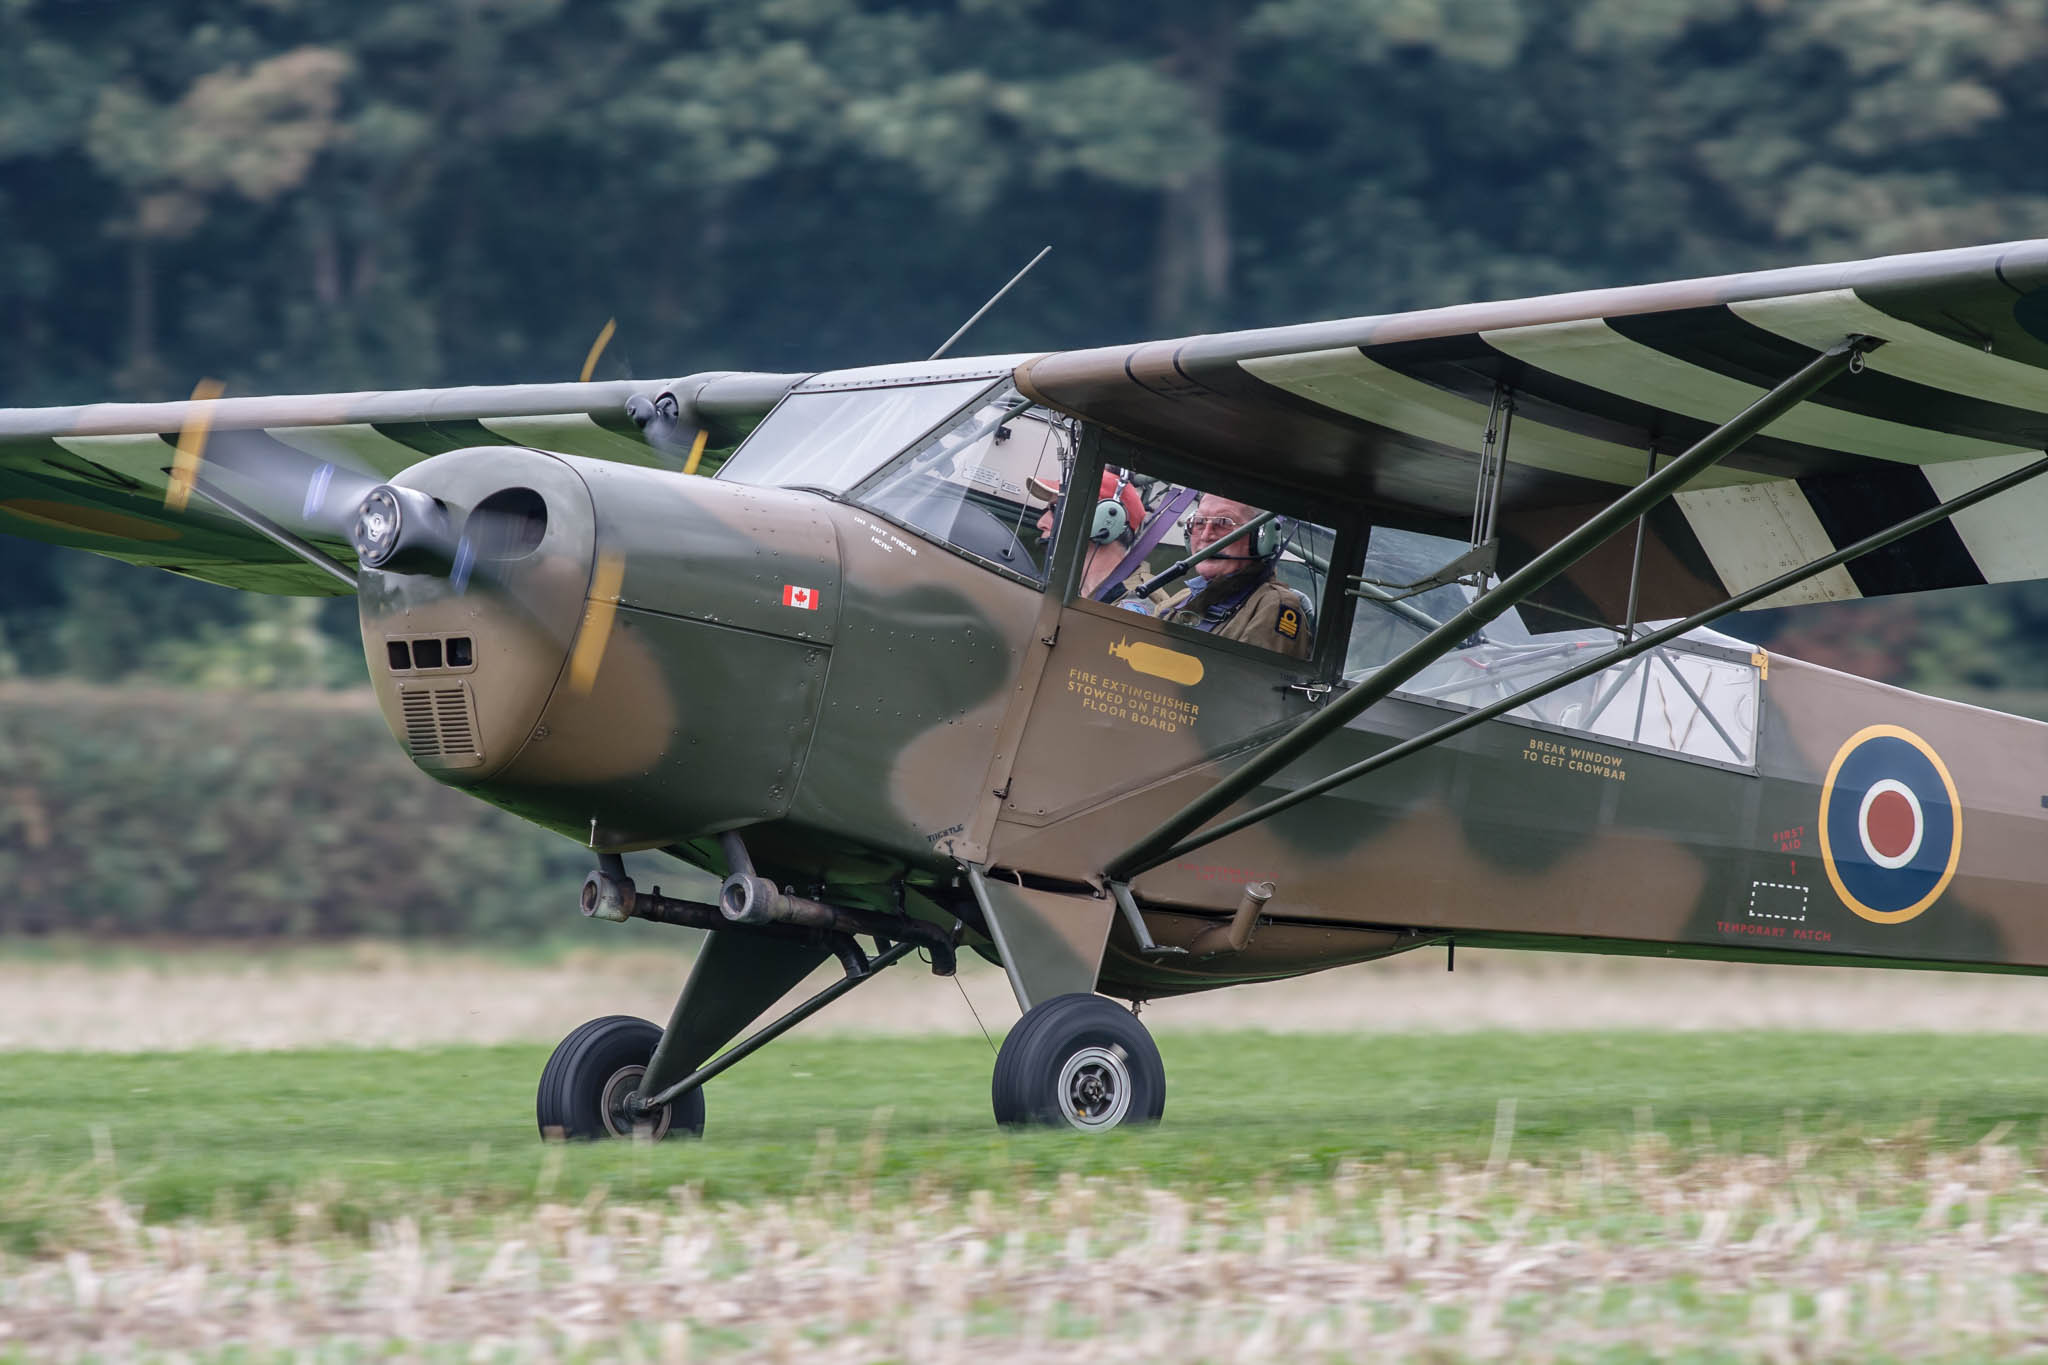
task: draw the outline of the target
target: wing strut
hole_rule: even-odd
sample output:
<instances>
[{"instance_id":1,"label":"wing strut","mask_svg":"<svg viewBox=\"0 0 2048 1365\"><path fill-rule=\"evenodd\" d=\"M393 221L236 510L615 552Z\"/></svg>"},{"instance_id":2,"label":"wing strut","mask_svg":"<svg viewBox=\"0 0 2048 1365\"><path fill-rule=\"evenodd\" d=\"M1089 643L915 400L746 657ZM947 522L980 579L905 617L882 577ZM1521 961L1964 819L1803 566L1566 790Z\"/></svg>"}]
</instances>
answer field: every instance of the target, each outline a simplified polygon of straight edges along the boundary
<instances>
[{"instance_id":1,"label":"wing strut","mask_svg":"<svg viewBox=\"0 0 2048 1365\"><path fill-rule=\"evenodd\" d=\"M1122 883L1215 836L1215 832L1189 844L1186 839L1250 791L1518 603L1551 582L1641 514L1664 501L1761 430L1848 370L1861 367L1863 355L1883 342L1855 334L1822 353L1664 467L1642 481L1372 675L1259 752L1221 782L1106 864L1107 879Z\"/></svg>"},{"instance_id":2,"label":"wing strut","mask_svg":"<svg viewBox=\"0 0 2048 1365\"><path fill-rule=\"evenodd\" d=\"M1515 408L1513 392L1502 382L1496 385L1484 434L1470 535L1471 546L1476 550L1493 541L1500 497L1505 481L1509 442Z\"/></svg>"},{"instance_id":3,"label":"wing strut","mask_svg":"<svg viewBox=\"0 0 2048 1365\"><path fill-rule=\"evenodd\" d=\"M333 577L352 592L358 589L357 575L345 565L256 510L213 485L201 475L193 475L189 489L215 505L225 513L305 562Z\"/></svg>"}]
</instances>

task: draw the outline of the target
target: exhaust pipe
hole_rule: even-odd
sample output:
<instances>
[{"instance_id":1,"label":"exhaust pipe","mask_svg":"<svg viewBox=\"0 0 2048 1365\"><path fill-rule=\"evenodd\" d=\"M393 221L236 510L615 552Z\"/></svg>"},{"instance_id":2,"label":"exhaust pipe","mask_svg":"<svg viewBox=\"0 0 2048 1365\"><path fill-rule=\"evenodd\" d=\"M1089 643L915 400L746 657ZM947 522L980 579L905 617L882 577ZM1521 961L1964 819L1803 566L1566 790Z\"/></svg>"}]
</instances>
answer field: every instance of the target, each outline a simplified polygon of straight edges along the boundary
<instances>
[{"instance_id":1,"label":"exhaust pipe","mask_svg":"<svg viewBox=\"0 0 2048 1365\"><path fill-rule=\"evenodd\" d=\"M1247 884L1231 920L1226 924L1211 926L1200 933L1190 946L1190 951L1196 956L1214 956L1242 951L1249 943L1259 917L1277 889L1273 882L1255 882Z\"/></svg>"}]
</instances>

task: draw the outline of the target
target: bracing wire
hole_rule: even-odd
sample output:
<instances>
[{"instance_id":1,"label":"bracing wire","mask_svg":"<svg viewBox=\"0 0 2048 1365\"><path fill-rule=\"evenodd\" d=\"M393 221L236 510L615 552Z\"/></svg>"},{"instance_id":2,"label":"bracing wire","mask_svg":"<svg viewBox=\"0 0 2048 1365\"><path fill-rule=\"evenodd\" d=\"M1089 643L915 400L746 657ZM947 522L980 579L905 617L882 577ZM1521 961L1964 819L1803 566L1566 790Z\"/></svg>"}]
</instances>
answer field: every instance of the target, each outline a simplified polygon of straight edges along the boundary
<instances>
[{"instance_id":1,"label":"bracing wire","mask_svg":"<svg viewBox=\"0 0 2048 1365\"><path fill-rule=\"evenodd\" d=\"M981 1019L956 971L953 978L963 1000L981 1031L993 1054L998 1051L989 1032Z\"/></svg>"}]
</instances>

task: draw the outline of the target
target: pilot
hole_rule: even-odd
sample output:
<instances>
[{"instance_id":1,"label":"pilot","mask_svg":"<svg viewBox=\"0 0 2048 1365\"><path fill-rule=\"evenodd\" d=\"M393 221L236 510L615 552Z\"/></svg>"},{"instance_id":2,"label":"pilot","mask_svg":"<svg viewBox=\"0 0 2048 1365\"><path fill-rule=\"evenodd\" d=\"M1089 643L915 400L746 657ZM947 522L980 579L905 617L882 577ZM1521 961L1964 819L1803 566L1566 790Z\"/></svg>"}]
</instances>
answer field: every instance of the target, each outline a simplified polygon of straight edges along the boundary
<instances>
[{"instance_id":1,"label":"pilot","mask_svg":"<svg viewBox=\"0 0 2048 1365\"><path fill-rule=\"evenodd\" d=\"M1137 488L1131 483L1127 473L1105 469L1089 529L1089 548L1082 568L1080 595L1093 598L1128 554L1146 520L1147 510ZM1049 503L1036 524L1042 541L1051 543L1055 514L1063 488L1034 477L1026 480L1031 495ZM1146 601L1135 596L1147 575L1142 561L1125 581L1129 593L1120 605L1143 611ZM1165 594L1155 594L1151 601L1154 606L1165 600Z\"/></svg>"},{"instance_id":2,"label":"pilot","mask_svg":"<svg viewBox=\"0 0 2048 1365\"><path fill-rule=\"evenodd\" d=\"M1271 523L1194 566L1200 579L1161 610L1163 618L1229 639L1253 644L1295 658L1307 658L1312 651L1314 623L1311 604L1302 594L1284 585L1278 578L1279 538ZM1185 522L1190 552L1200 551L1261 514L1259 509L1211 494L1203 494Z\"/></svg>"}]
</instances>

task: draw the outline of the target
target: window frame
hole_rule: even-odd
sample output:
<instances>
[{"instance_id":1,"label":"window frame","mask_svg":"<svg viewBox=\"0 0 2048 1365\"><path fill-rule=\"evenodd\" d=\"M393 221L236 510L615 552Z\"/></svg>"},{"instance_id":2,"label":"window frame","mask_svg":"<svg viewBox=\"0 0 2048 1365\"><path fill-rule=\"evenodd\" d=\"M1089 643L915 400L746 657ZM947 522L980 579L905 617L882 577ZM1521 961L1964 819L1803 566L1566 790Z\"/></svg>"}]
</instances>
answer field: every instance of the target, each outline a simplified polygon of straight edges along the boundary
<instances>
[{"instance_id":1,"label":"window frame","mask_svg":"<svg viewBox=\"0 0 2048 1365\"><path fill-rule=\"evenodd\" d=\"M1013 380L1006 374L989 377L959 405L943 414L906 444L885 456L875 468L843 490L810 483L765 484L740 478L726 479L727 473L760 431L769 425L780 411L794 400L823 397L837 397L974 382L979 376L944 375L923 379L857 382L841 384L798 385L785 392L722 462L712 477L747 486L784 488L812 493L843 502L913 448L921 447L994 389Z\"/></svg>"},{"instance_id":2,"label":"window frame","mask_svg":"<svg viewBox=\"0 0 2048 1365\"><path fill-rule=\"evenodd\" d=\"M1316 641L1309 657L1301 659L1083 597L1078 592L1079 569L1084 560L1078 531L1068 532L1080 520L1066 516L1064 504L1055 529L1054 559L1047 590L1056 585L1064 608L1160 631L1166 638L1257 661L1306 681L1327 682L1341 688L1342 650L1331 643L1340 639L1348 644L1353 600L1339 585L1345 577L1335 567L1364 552L1363 518L1349 504L1335 504L1307 514L1308 498L1281 485L1264 483L1177 456L1171 452L1129 442L1084 421L1072 482L1079 487L1098 487L1103 470L1111 464L1264 508L1333 531L1331 566L1322 588L1322 600L1314 603Z\"/></svg>"},{"instance_id":3,"label":"window frame","mask_svg":"<svg viewBox=\"0 0 2048 1365\"><path fill-rule=\"evenodd\" d=\"M975 565L1040 592L1049 591L1059 572L1056 558L1064 516L1056 516L1053 539L1046 551L1042 576L1034 577L978 554L873 504L863 498L874 488L880 485L900 463L921 453L950 431L955 424L1003 387L1015 389L1014 380L1006 376L996 380L909 445L888 458L868 476L842 493L820 493L868 515L875 516L931 545L945 550ZM1021 418L1037 407L1054 418L1077 422L1073 437L1076 468L1081 462L1082 435L1077 421L1033 400L1016 415Z\"/></svg>"},{"instance_id":4,"label":"window frame","mask_svg":"<svg viewBox=\"0 0 2048 1365\"><path fill-rule=\"evenodd\" d=\"M1569 738L1575 742L1671 759L1760 778L1764 731L1768 702L1767 681L1754 649L1681 636L1644 652L1646 656L1662 649L1739 664L1749 669L1756 689L1753 745L1749 762L1714 758L1629 739L1574 728L1509 712L1493 719L1521 727ZM1428 696L1397 687L1389 696L1406 703L1438 709L1455 714L1468 714L1482 707ZM1339 695L1374 676L1370 673L1364 678L1341 681L1338 686ZM1543 679L1531 678L1527 686L1537 685ZM1610 668L1626 667L1628 661L1623 661ZM1603 678L1608 669L1592 677Z\"/></svg>"}]
</instances>

